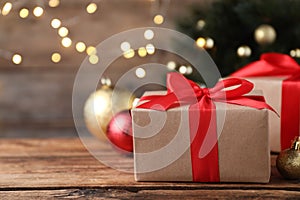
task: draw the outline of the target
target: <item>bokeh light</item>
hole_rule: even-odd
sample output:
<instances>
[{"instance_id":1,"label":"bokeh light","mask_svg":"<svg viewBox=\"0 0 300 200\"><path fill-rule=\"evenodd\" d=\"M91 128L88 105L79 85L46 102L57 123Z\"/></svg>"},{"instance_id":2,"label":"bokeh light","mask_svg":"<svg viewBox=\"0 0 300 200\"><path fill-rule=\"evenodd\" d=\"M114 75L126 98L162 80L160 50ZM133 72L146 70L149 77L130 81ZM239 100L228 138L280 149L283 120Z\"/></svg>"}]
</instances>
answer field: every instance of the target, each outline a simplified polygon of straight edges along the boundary
<instances>
[{"instance_id":1,"label":"bokeh light","mask_svg":"<svg viewBox=\"0 0 300 200\"><path fill-rule=\"evenodd\" d=\"M55 7L59 6L60 2L59 0L49 0L48 4L49 6L54 8Z\"/></svg>"},{"instance_id":2,"label":"bokeh light","mask_svg":"<svg viewBox=\"0 0 300 200\"><path fill-rule=\"evenodd\" d=\"M151 30L149 29L145 31L144 34L144 38L148 40L149 40L153 39L154 35L154 32Z\"/></svg>"},{"instance_id":3,"label":"bokeh light","mask_svg":"<svg viewBox=\"0 0 300 200\"><path fill-rule=\"evenodd\" d=\"M1 12L3 16L5 16L9 14L12 8L12 3L8 2L6 2L3 7L2 10L2 12Z\"/></svg>"},{"instance_id":4,"label":"bokeh light","mask_svg":"<svg viewBox=\"0 0 300 200\"><path fill-rule=\"evenodd\" d=\"M69 34L69 30L65 27L60 27L58 30L58 32L59 36L64 37L68 35Z\"/></svg>"},{"instance_id":5,"label":"bokeh light","mask_svg":"<svg viewBox=\"0 0 300 200\"><path fill-rule=\"evenodd\" d=\"M92 13L96 12L97 8L97 4L93 3L91 3L86 7L86 11L90 14L94 14Z\"/></svg>"},{"instance_id":6,"label":"bokeh light","mask_svg":"<svg viewBox=\"0 0 300 200\"><path fill-rule=\"evenodd\" d=\"M45 10L41 7L38 6L34 8L33 12L34 16L39 17L43 15L44 11Z\"/></svg>"},{"instance_id":7,"label":"bokeh light","mask_svg":"<svg viewBox=\"0 0 300 200\"><path fill-rule=\"evenodd\" d=\"M147 51L145 47L140 47L138 50L138 55L141 57L145 57L147 55Z\"/></svg>"},{"instance_id":8,"label":"bokeh light","mask_svg":"<svg viewBox=\"0 0 300 200\"><path fill-rule=\"evenodd\" d=\"M12 62L17 65L20 64L21 64L22 60L22 56L19 54L14 54L12 57Z\"/></svg>"},{"instance_id":9,"label":"bokeh light","mask_svg":"<svg viewBox=\"0 0 300 200\"><path fill-rule=\"evenodd\" d=\"M237 55L240 57L249 57L251 54L252 53L250 47L245 45L241 46L237 49Z\"/></svg>"},{"instance_id":10,"label":"bokeh light","mask_svg":"<svg viewBox=\"0 0 300 200\"><path fill-rule=\"evenodd\" d=\"M95 47L94 46L90 46L86 49L86 53L89 55L93 55L97 53L97 51Z\"/></svg>"},{"instance_id":11,"label":"bokeh light","mask_svg":"<svg viewBox=\"0 0 300 200\"><path fill-rule=\"evenodd\" d=\"M26 8L22 8L19 12L19 16L24 19L25 18L27 18L29 14L29 10Z\"/></svg>"},{"instance_id":12,"label":"bokeh light","mask_svg":"<svg viewBox=\"0 0 300 200\"><path fill-rule=\"evenodd\" d=\"M70 38L66 37L62 39L61 44L65 47L70 47L72 44L72 40Z\"/></svg>"},{"instance_id":13,"label":"bokeh light","mask_svg":"<svg viewBox=\"0 0 300 200\"><path fill-rule=\"evenodd\" d=\"M147 43L146 48L147 53L151 55L155 53L155 48L153 44L148 44Z\"/></svg>"},{"instance_id":14,"label":"bokeh light","mask_svg":"<svg viewBox=\"0 0 300 200\"><path fill-rule=\"evenodd\" d=\"M130 49L128 50L124 52L123 51L123 56L128 59L131 58L133 58L135 54L134 50L132 49Z\"/></svg>"},{"instance_id":15,"label":"bokeh light","mask_svg":"<svg viewBox=\"0 0 300 200\"><path fill-rule=\"evenodd\" d=\"M122 42L120 46L121 50L124 51L128 51L131 47L130 43L126 41L124 42Z\"/></svg>"},{"instance_id":16,"label":"bokeh light","mask_svg":"<svg viewBox=\"0 0 300 200\"><path fill-rule=\"evenodd\" d=\"M206 40L202 37L199 37L196 41L197 46L201 48L204 48L206 44Z\"/></svg>"},{"instance_id":17,"label":"bokeh light","mask_svg":"<svg viewBox=\"0 0 300 200\"><path fill-rule=\"evenodd\" d=\"M84 52L86 50L86 46L85 43L81 42L77 42L76 46L76 50L79 52Z\"/></svg>"},{"instance_id":18,"label":"bokeh light","mask_svg":"<svg viewBox=\"0 0 300 200\"><path fill-rule=\"evenodd\" d=\"M135 71L136 76L139 78L144 78L146 75L146 71L142 68L137 68Z\"/></svg>"},{"instance_id":19,"label":"bokeh light","mask_svg":"<svg viewBox=\"0 0 300 200\"><path fill-rule=\"evenodd\" d=\"M51 57L52 62L57 63L61 61L61 55L58 53L53 53Z\"/></svg>"},{"instance_id":20,"label":"bokeh light","mask_svg":"<svg viewBox=\"0 0 300 200\"><path fill-rule=\"evenodd\" d=\"M171 71L176 69L176 63L174 61L169 61L167 64L168 71L169 69Z\"/></svg>"},{"instance_id":21,"label":"bokeh light","mask_svg":"<svg viewBox=\"0 0 300 200\"><path fill-rule=\"evenodd\" d=\"M60 20L55 18L56 19L52 19L51 22L51 26L55 29L59 28L61 25L61 21Z\"/></svg>"},{"instance_id":22,"label":"bokeh light","mask_svg":"<svg viewBox=\"0 0 300 200\"><path fill-rule=\"evenodd\" d=\"M159 15L155 15L153 19L154 23L158 25L162 24L164 21L164 17L163 16L158 14Z\"/></svg>"},{"instance_id":23,"label":"bokeh light","mask_svg":"<svg viewBox=\"0 0 300 200\"><path fill-rule=\"evenodd\" d=\"M97 55L93 54L94 55L90 55L89 58L89 62L92 64L97 64L99 61L99 57Z\"/></svg>"}]
</instances>

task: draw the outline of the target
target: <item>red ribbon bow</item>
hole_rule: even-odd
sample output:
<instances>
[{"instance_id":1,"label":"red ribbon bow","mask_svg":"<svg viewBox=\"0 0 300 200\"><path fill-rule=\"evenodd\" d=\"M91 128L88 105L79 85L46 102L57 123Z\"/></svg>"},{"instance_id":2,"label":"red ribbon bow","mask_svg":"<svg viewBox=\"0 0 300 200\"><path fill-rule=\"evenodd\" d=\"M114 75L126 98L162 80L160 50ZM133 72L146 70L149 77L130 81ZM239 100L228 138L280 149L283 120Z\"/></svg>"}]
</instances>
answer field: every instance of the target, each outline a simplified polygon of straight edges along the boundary
<instances>
[{"instance_id":1,"label":"red ribbon bow","mask_svg":"<svg viewBox=\"0 0 300 200\"><path fill-rule=\"evenodd\" d=\"M263 109L265 108L274 111L264 100L263 96L243 96L253 90L253 84L250 82L242 79L234 78L223 80L217 83L215 87L211 88L201 88L194 82L177 73L169 73L167 76L167 95L152 95L142 97L140 101L147 101L136 107L140 108L160 110L166 110L184 105L189 105L189 120L191 144L190 148L191 154L193 177L193 181L208 182L219 182L220 180L219 176L218 155L217 135L216 114L216 107L214 102L221 102L251 107L259 109ZM202 145L207 145L202 142L207 139L213 143L213 146L206 156L202 156L199 150Z\"/></svg>"},{"instance_id":2,"label":"red ribbon bow","mask_svg":"<svg viewBox=\"0 0 300 200\"><path fill-rule=\"evenodd\" d=\"M282 88L281 127L281 149L283 150L290 147L291 142L294 138L294 137L299 135L300 109L300 67L296 61L288 55L277 53L266 53L261 56L259 61L252 62L234 73L230 76L239 77L279 76L286 76L288 77L283 81Z\"/></svg>"}]
</instances>

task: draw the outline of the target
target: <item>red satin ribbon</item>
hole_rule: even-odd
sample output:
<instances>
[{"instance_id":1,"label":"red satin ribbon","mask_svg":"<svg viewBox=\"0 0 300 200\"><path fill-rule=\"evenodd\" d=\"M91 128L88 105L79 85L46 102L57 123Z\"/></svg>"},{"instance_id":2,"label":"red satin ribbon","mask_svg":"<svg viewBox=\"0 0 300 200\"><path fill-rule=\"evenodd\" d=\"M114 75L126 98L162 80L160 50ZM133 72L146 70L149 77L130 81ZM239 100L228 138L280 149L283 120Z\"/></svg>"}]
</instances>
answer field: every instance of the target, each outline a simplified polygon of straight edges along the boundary
<instances>
[{"instance_id":1,"label":"red satin ribbon","mask_svg":"<svg viewBox=\"0 0 300 200\"><path fill-rule=\"evenodd\" d=\"M299 136L300 108L299 109L300 99L300 67L296 61L288 55L277 53L266 53L261 56L260 60L249 64L232 74L230 76L239 77L248 77L271 76L287 76L288 78L283 81L282 88L281 126L281 149L283 150L289 148L293 139L297 136Z\"/></svg>"},{"instance_id":2,"label":"red satin ribbon","mask_svg":"<svg viewBox=\"0 0 300 200\"><path fill-rule=\"evenodd\" d=\"M167 77L167 95L154 95L142 97L140 101L147 101L136 107L140 108L160 110L164 111L176 107L184 105L189 105L189 120L191 144L190 148L191 154L193 178L194 181L205 182L220 182L218 158L217 131L216 114L216 107L214 102L221 102L251 107L259 109L263 109L265 108L274 111L268 104L266 104L262 96L243 96L253 90L253 84L245 80L234 78L228 79L218 82L214 88L201 88L194 82L177 73L169 73ZM211 151L203 157L199 156L199 151L205 138L213 144ZM237 86L233 89L228 88L232 86Z\"/></svg>"}]
</instances>

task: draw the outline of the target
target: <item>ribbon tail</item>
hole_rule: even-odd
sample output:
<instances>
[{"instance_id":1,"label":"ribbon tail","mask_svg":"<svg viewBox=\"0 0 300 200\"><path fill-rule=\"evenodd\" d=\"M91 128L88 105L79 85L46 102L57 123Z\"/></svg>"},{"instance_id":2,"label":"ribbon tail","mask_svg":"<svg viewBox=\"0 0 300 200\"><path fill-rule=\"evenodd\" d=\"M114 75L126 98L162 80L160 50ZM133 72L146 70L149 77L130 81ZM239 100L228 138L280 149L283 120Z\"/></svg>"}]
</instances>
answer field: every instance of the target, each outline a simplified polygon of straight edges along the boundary
<instances>
[{"instance_id":1,"label":"ribbon tail","mask_svg":"<svg viewBox=\"0 0 300 200\"><path fill-rule=\"evenodd\" d=\"M274 112L279 118L279 114L269 105L264 101L264 98L261 99L263 100L259 100L260 98L254 95L252 99L251 96L247 96L245 97L241 97L237 99L218 100L216 101L221 102L238 105L245 106L258 109L267 109Z\"/></svg>"},{"instance_id":2,"label":"ribbon tail","mask_svg":"<svg viewBox=\"0 0 300 200\"><path fill-rule=\"evenodd\" d=\"M191 152L192 169L193 175L193 180L197 182L220 182L219 168L218 151L217 136L216 111L214 103L212 103L210 99L200 100L202 101L207 101L206 104L202 102L190 106L189 115L190 130L191 144L190 148ZM200 110L200 120L195 120L195 116L199 115Z\"/></svg>"},{"instance_id":3,"label":"ribbon tail","mask_svg":"<svg viewBox=\"0 0 300 200\"><path fill-rule=\"evenodd\" d=\"M297 136L299 136L300 110L300 86L299 82L295 82L292 78L292 80L287 80L283 81L282 90L282 98L281 119L281 136L280 140L281 142L281 149L283 150L289 148L291 144L291 141Z\"/></svg>"}]
</instances>

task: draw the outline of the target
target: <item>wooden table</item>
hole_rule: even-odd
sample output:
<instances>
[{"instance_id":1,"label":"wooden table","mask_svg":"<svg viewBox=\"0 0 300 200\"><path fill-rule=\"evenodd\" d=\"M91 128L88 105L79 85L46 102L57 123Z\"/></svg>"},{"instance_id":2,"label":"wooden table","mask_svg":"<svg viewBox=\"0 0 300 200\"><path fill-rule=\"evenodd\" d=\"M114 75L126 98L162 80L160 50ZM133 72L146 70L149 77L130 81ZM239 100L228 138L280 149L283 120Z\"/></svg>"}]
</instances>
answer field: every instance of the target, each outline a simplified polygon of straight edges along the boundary
<instances>
[{"instance_id":1,"label":"wooden table","mask_svg":"<svg viewBox=\"0 0 300 200\"><path fill-rule=\"evenodd\" d=\"M287 198L300 199L300 186L299 181L288 181L281 178L274 166L275 162L275 156L272 156L272 176L269 184L214 184L192 183L139 182L135 182L132 174L128 173L120 172L103 165L86 150L78 138L66 138L62 139L1 139L0 144L0 199L30 199L35 198L50 199L54 198L103 199L178 199L218 198L227 199L239 198L262 199ZM124 165L132 166L132 157L122 161ZM107 156L113 158L108 151Z\"/></svg>"}]
</instances>

